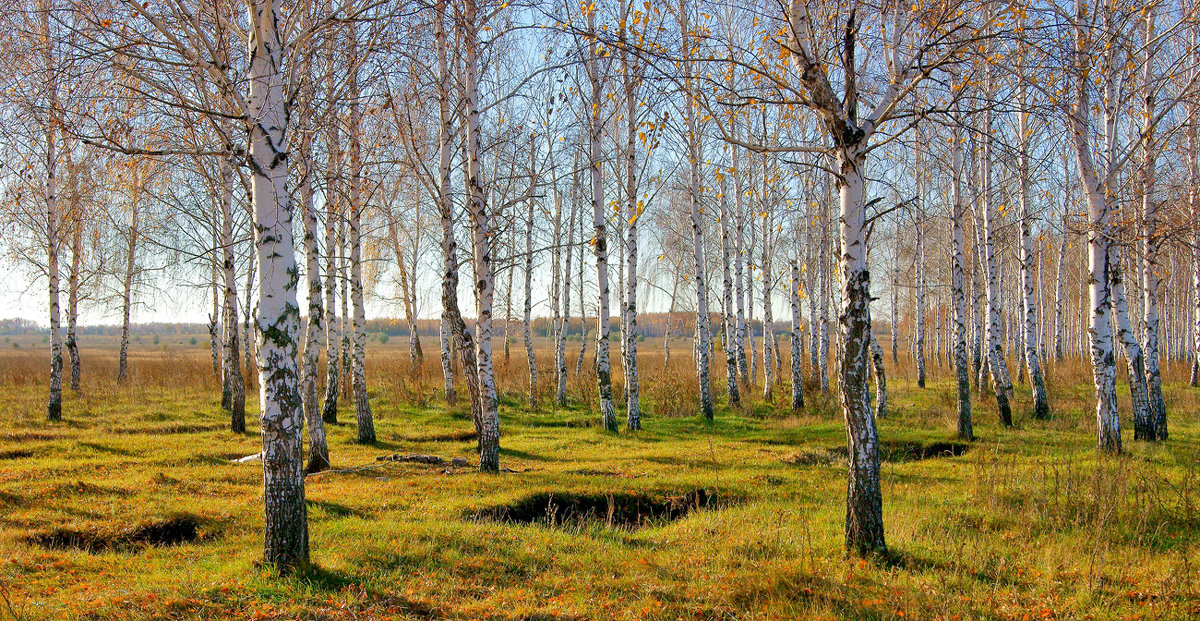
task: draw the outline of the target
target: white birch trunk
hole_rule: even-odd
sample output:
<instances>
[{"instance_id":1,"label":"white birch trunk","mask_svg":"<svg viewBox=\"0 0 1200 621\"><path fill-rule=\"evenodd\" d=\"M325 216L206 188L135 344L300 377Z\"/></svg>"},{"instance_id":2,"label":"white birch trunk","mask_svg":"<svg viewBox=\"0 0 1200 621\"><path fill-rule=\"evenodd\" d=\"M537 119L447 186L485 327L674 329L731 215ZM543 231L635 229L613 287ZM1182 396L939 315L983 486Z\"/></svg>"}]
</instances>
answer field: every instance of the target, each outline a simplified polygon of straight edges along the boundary
<instances>
[{"instance_id":1,"label":"white birch trunk","mask_svg":"<svg viewBox=\"0 0 1200 621\"><path fill-rule=\"evenodd\" d=\"M249 5L250 15L249 63L250 71L249 116L251 187L254 214L255 240L259 262L258 340L265 521L264 561L283 574L307 565L309 549L304 487L302 435L302 409L297 362L299 312L296 293L298 280L292 235L292 207L287 189L288 165L285 136L288 123L288 101L284 98L282 64L284 52L278 36L278 17L273 0L255 0Z\"/></svg>"},{"instance_id":2,"label":"white birch trunk","mask_svg":"<svg viewBox=\"0 0 1200 621\"><path fill-rule=\"evenodd\" d=\"M707 279L703 251L704 241L701 221L700 192L700 167L702 160L700 138L695 117L695 109L698 105L695 97L690 52L693 45L688 27L688 8L685 4L680 11L680 27L684 42L684 115L689 164L689 196L694 262L694 275L697 294L696 320L697 348L697 365L701 413L708 421L714 418L709 366L710 346L709 314L707 300L708 295L706 283Z\"/></svg>"},{"instance_id":3,"label":"white birch trunk","mask_svg":"<svg viewBox=\"0 0 1200 621\"><path fill-rule=\"evenodd\" d=\"M325 225L325 279L324 283L325 309L326 385L322 408L322 420L328 424L336 424L341 372L340 345L342 341L338 313L338 243L339 217L337 205L337 190L339 167L338 129L336 123L329 123L326 129L326 158L325 185L323 193ZM333 60L331 44L327 43L326 48L332 66ZM326 87L326 95L331 101L332 83Z\"/></svg>"},{"instance_id":4,"label":"white birch trunk","mask_svg":"<svg viewBox=\"0 0 1200 621\"><path fill-rule=\"evenodd\" d=\"M245 381L242 373L239 331L239 315L233 232L233 194L234 172L233 164L226 155L220 161L220 203L223 292L224 349L222 364L222 404L230 413L230 430L235 433L243 433L245 429L245 404L246 394Z\"/></svg>"},{"instance_id":5,"label":"white birch trunk","mask_svg":"<svg viewBox=\"0 0 1200 621\"><path fill-rule=\"evenodd\" d=\"M51 363L47 412L47 421L62 421L62 370L63 366L62 349L59 266L59 239L60 219L57 195L57 183L56 176L58 155L56 150L58 135L57 125L58 93L57 73L50 27L50 8L48 2L43 2L39 9L44 44L42 52L47 77L50 105L50 111L44 121L46 147L44 196L46 212L47 265L49 308Z\"/></svg>"},{"instance_id":6,"label":"white birch trunk","mask_svg":"<svg viewBox=\"0 0 1200 621\"><path fill-rule=\"evenodd\" d=\"M538 374L531 330L533 295L532 283L533 261L533 235L535 208L534 200L529 200L525 228L525 235L524 288L524 301L522 326L523 340L528 368L528 402L531 407L536 407L538 403Z\"/></svg>"},{"instance_id":7,"label":"white birch trunk","mask_svg":"<svg viewBox=\"0 0 1200 621\"><path fill-rule=\"evenodd\" d=\"M791 351L790 367L791 373L791 409L794 414L798 413L804 409L802 365L803 351L801 343L803 329L803 325L801 317L799 291L801 286L799 267L794 259L791 263L791 282L790 295L791 317L791 333L790 337Z\"/></svg>"},{"instance_id":8,"label":"white birch trunk","mask_svg":"<svg viewBox=\"0 0 1200 621\"><path fill-rule=\"evenodd\" d=\"M731 163L734 183L735 213L735 228L736 242L734 252L734 301L736 308L734 335L739 380L742 388L748 387L750 381L745 342L747 335L747 325L745 315L745 301L744 273L747 251L745 247L745 218L744 193L742 183L742 173L739 160L740 148L732 145ZM738 130L735 117L733 124L733 133L737 136Z\"/></svg>"},{"instance_id":9,"label":"white birch trunk","mask_svg":"<svg viewBox=\"0 0 1200 621\"><path fill-rule=\"evenodd\" d=\"M475 0L464 0L463 24L464 28L465 92L467 148L467 205L470 216L473 238L474 290L477 310L476 321L476 361L479 384L479 396L481 419L479 438L480 455L479 468L481 472L498 472L500 428L497 392L492 357L492 346L494 278L491 250L493 234L484 193L481 166L481 131L478 78L478 27Z\"/></svg>"},{"instance_id":10,"label":"white birch trunk","mask_svg":"<svg viewBox=\"0 0 1200 621\"><path fill-rule=\"evenodd\" d=\"M952 238L951 294L953 311L954 337L953 349L957 391L957 430L959 439L970 441L974 439L973 431L967 339L967 305L964 274L965 266L963 221L965 216L965 203L962 194L963 159L961 133L956 123L951 138L951 156L952 182L951 193L952 213L951 217Z\"/></svg>"},{"instance_id":11,"label":"white birch trunk","mask_svg":"<svg viewBox=\"0 0 1200 621\"><path fill-rule=\"evenodd\" d=\"M361 238L362 214L364 207L361 189L363 171L361 156L359 91L357 76L357 47L356 24L349 25L347 62L350 66L348 82L349 116L348 136L349 140L349 170L348 225L350 236L349 268L350 272L350 298L353 309L352 322L352 357L351 378L356 418L358 442L366 444L375 443L376 437L366 384L365 359L366 340L365 324L366 320L362 276L362 245Z\"/></svg>"},{"instance_id":12,"label":"white birch trunk","mask_svg":"<svg viewBox=\"0 0 1200 621\"><path fill-rule=\"evenodd\" d=\"M79 291L81 283L83 262L83 225L82 202L78 194L78 182L77 179L69 202L68 223L71 233L71 262L68 278L67 328L65 345L71 364L70 389L77 393L80 389L80 358L76 332L78 316ZM65 151L68 170L74 174L69 146ZM216 350L213 348L214 366L216 363ZM215 314L211 321L215 322ZM210 337L213 332L210 327Z\"/></svg>"},{"instance_id":13,"label":"white birch trunk","mask_svg":"<svg viewBox=\"0 0 1200 621\"><path fill-rule=\"evenodd\" d=\"M981 209L983 213L983 256L987 281L986 292L988 315L988 364L990 368L1001 425L1008 427L1013 425L1010 401L1012 386L1004 353L1001 298L1002 276L995 247L996 227L994 220L991 180L992 152L991 137L992 113L989 108L984 114L984 126L982 135L981 180ZM988 97L992 96L989 76L986 88Z\"/></svg>"},{"instance_id":14,"label":"white birch trunk","mask_svg":"<svg viewBox=\"0 0 1200 621\"><path fill-rule=\"evenodd\" d=\"M1037 310L1033 272L1034 264L1031 229L1033 220L1028 206L1030 177L1029 149L1033 130L1029 126L1029 113L1026 107L1026 84L1022 77L1018 95L1020 110L1018 114L1018 171L1020 222L1021 239L1019 248L1023 291L1022 302L1024 354L1025 367L1029 378L1034 400L1032 418L1044 419L1049 417L1049 406L1037 346Z\"/></svg>"},{"instance_id":15,"label":"white birch trunk","mask_svg":"<svg viewBox=\"0 0 1200 621\"><path fill-rule=\"evenodd\" d=\"M589 166L591 177L591 198L594 229L592 243L596 261L598 302L596 365L602 426L606 431L617 432L617 424L612 397L609 351L609 310L608 259L605 206L603 200L603 188L601 150L602 112L602 90L599 72L599 53L595 32L595 8L587 10L588 46L587 71L591 87L591 113L589 117Z\"/></svg>"},{"instance_id":16,"label":"white birch trunk","mask_svg":"<svg viewBox=\"0 0 1200 621\"><path fill-rule=\"evenodd\" d=\"M720 211L723 293L723 331L722 346L726 357L727 383L727 396L730 407L740 407L740 395L738 383L738 373L737 326L733 311L733 280L731 274L732 249L730 241L729 220L730 215L728 205L725 177L718 173L720 188ZM798 388L793 388L793 403L798 393L800 408L804 407L802 393L797 392ZM797 306L794 310L793 325L793 340L796 336ZM793 358L799 355L797 350L798 342L793 341ZM798 295L793 290L793 305L798 302ZM793 381L798 376L793 362ZM794 274L793 288L798 287L797 279ZM797 269L793 261L793 270Z\"/></svg>"},{"instance_id":17,"label":"white birch trunk","mask_svg":"<svg viewBox=\"0 0 1200 621\"><path fill-rule=\"evenodd\" d=\"M623 362L628 429L637 430L641 428L637 342L639 335L637 312L638 221L643 207L638 201L635 141L637 132L638 78L626 40L628 20L628 3L621 1L621 42L620 51L622 82L625 98L625 183L626 205L625 221L626 225L624 279L625 292L622 313Z\"/></svg>"},{"instance_id":18,"label":"white birch trunk","mask_svg":"<svg viewBox=\"0 0 1200 621\"><path fill-rule=\"evenodd\" d=\"M769 402L773 401L773 389L776 379L772 355L775 345L772 305L773 274L772 259L773 242L772 237L772 206L769 200L769 176L766 157L763 157L763 183L761 196L762 244L762 259L761 270L762 276L763 330L763 353L764 375L763 396L765 401Z\"/></svg>"},{"instance_id":19,"label":"white birch trunk","mask_svg":"<svg viewBox=\"0 0 1200 621\"><path fill-rule=\"evenodd\" d=\"M320 262L317 239L318 233L318 219L314 201L313 175L314 167L310 120L312 97L311 76L308 55L305 51L306 57L302 64L304 101L297 127L299 135L299 194L304 220L305 275L308 291L307 299L308 311L302 355L301 390L304 417L309 435L309 458L304 470L307 474L329 468L329 457L318 391L318 365L321 343L323 313Z\"/></svg>"},{"instance_id":20,"label":"white birch trunk","mask_svg":"<svg viewBox=\"0 0 1200 621\"><path fill-rule=\"evenodd\" d=\"M130 210L131 221L125 240L126 244L125 269L123 278L122 299L122 328L120 342L117 384L123 384L127 378L128 370L128 354L132 300L132 292L137 244L139 232L139 224L138 220L140 208L139 204L141 188L134 188L131 201ZM132 183L139 183L140 179L136 174Z\"/></svg>"},{"instance_id":21,"label":"white birch trunk","mask_svg":"<svg viewBox=\"0 0 1200 621\"><path fill-rule=\"evenodd\" d=\"M1088 262L1090 321L1089 338L1097 405L1098 449L1116 454L1122 451L1116 392L1116 370L1112 329L1111 266L1111 240L1110 209L1107 171L1099 178L1092 162L1092 149L1089 138L1091 106L1088 86L1089 74L1080 66L1075 77L1075 101L1069 116L1079 175L1087 196L1089 224L1088 237ZM1106 96L1105 121L1105 148L1111 149L1116 134L1110 111L1116 87L1110 61L1105 58L1105 70L1101 72ZM1085 53L1087 36L1080 25L1076 27L1075 38L1080 65L1090 62ZM1077 20L1082 17L1083 3L1076 3Z\"/></svg>"},{"instance_id":22,"label":"white birch trunk","mask_svg":"<svg viewBox=\"0 0 1200 621\"><path fill-rule=\"evenodd\" d=\"M1155 104L1154 63L1157 46L1154 39L1156 5L1150 4L1145 9L1145 32L1146 56L1144 69L1145 109L1142 137L1143 158L1141 175L1142 211L1144 234L1142 241L1143 317L1145 373L1149 411L1147 420L1141 426L1135 417L1135 439L1167 440L1167 418L1165 402L1162 393L1162 383L1159 360L1159 343L1160 323L1158 306L1161 295L1159 273L1159 248L1157 203L1153 199L1155 183L1155 161L1158 155L1158 146L1155 140L1153 118L1156 113Z\"/></svg>"},{"instance_id":23,"label":"white birch trunk","mask_svg":"<svg viewBox=\"0 0 1200 621\"><path fill-rule=\"evenodd\" d=\"M572 259L574 254L576 222L581 194L579 175L580 165L579 152L577 149L572 168L572 184L570 198L569 216L566 222L567 234L567 243L564 254L564 266L562 274L562 321L556 346L556 366L557 372L556 401L559 406L567 406L567 372L566 339L570 325L570 312ZM587 327L583 326L580 331L585 332ZM581 341L585 340L581 334Z\"/></svg>"}]
</instances>

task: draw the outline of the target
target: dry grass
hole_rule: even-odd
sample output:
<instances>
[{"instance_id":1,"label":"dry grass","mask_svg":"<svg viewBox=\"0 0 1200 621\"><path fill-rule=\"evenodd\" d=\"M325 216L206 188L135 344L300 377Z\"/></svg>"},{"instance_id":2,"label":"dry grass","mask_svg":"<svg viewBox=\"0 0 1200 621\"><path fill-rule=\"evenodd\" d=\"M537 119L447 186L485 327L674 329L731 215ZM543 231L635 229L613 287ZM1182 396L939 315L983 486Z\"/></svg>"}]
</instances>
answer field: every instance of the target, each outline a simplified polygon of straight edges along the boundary
<instances>
[{"instance_id":1,"label":"dry grass","mask_svg":"<svg viewBox=\"0 0 1200 621\"><path fill-rule=\"evenodd\" d=\"M413 369L403 339L371 344L368 366L379 444L356 445L352 424L330 428L331 459L347 472L314 475L307 484L314 567L299 576L278 580L258 568L261 482L258 466L228 461L257 451L258 435L226 432L204 339L134 343L129 384L118 388L112 344L84 341L84 391L66 396L64 424L43 422L45 358L36 340L0 353L0 619L295 619L454 619L1131 618L1188 619L1200 615L1196 554L1200 547L1200 392L1182 386L1183 366L1169 367L1166 389L1173 437L1162 447L1127 441L1127 455L1115 458L1096 455L1089 372L1079 361L1051 369L1052 421L1030 421L1028 389L1017 387L1014 430L994 426L994 402L975 394L978 442L958 457L935 451L909 451L884 461L884 507L891 557L872 561L847 560L841 546L845 466L837 454L845 438L837 398L808 387L809 408L801 415L786 413L787 382L777 390L775 405L752 398L736 413L720 406L715 424L699 421L689 342L680 341L665 369L658 343L643 343L641 362L645 431L608 435L595 426L593 374L570 377L571 407L553 408L550 351L541 342L542 406L528 408L523 350L514 341L509 363L496 347L502 402L502 464L515 472L488 477L463 469L374 460L384 454L411 452L471 458L470 420L462 407L447 410L440 402L441 377L435 356ZM929 389L918 390L907 365L891 370L893 415L879 425L884 441L895 447L928 447L953 439L954 403L948 368L932 363ZM597 514L661 498L686 497L698 489L735 501L620 528L616 519L535 520L532 525L479 519L489 510L535 506L547 493ZM148 538L183 517L195 523L194 540ZM715 394L724 395L724 366L714 365ZM568 343L571 370L579 347Z\"/></svg>"}]
</instances>

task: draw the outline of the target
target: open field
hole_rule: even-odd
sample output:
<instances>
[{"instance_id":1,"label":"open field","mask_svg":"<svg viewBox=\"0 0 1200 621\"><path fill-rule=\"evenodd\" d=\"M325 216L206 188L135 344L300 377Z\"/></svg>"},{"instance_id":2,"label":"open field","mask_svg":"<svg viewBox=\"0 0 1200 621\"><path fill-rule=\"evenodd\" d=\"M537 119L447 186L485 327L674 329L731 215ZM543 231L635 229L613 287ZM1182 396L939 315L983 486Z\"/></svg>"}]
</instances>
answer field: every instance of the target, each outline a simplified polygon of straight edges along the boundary
<instances>
[{"instance_id":1,"label":"open field","mask_svg":"<svg viewBox=\"0 0 1200 621\"><path fill-rule=\"evenodd\" d=\"M808 387L809 410L800 417L786 412L786 382L776 393L776 406L757 401L738 412L721 406L711 426L696 416L689 341L680 341L666 370L657 344L646 344L641 361L646 430L609 436L596 426L592 375L571 378L572 408L524 406L524 359L517 342L507 366L497 346L502 402L501 475L487 476L468 468L375 460L400 452L472 459L471 423L464 409L442 406L433 343L421 370L410 370L403 338L367 349L372 402L380 442L357 445L347 399L328 437L334 470L306 480L313 568L281 580L255 566L261 555L261 465L229 461L259 451L255 424L247 435L229 433L203 338L134 342L129 385L115 386L115 353L107 340L84 340L84 391L65 395L63 424L44 423L45 353L35 337L0 351L0 619L383 619L770 619L811 618L1183 619L1200 617L1200 393L1184 386L1185 368L1166 369L1171 439L1161 447L1135 442L1124 419L1126 455L1114 458L1097 455L1090 374L1076 362L1050 372L1048 383L1054 418L1030 421L1028 387L1017 386L1016 429L997 427L994 401L975 393L977 443L954 442L954 399L947 367L931 362L932 382L921 391L908 368L889 369L891 415L881 423L885 522L891 557L847 561L842 542L845 436L837 399ZM541 366L546 390L552 376L548 358ZM579 343L567 344L572 369Z\"/></svg>"}]
</instances>

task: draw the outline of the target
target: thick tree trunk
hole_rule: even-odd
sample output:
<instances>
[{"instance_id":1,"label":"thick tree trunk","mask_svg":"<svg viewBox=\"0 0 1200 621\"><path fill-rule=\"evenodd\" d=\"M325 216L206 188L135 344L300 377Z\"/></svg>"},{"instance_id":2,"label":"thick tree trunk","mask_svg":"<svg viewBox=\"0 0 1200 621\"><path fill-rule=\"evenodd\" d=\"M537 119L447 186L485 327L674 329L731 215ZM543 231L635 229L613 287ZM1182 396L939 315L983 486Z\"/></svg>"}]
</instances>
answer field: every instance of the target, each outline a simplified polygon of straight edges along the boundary
<instances>
[{"instance_id":1,"label":"thick tree trunk","mask_svg":"<svg viewBox=\"0 0 1200 621\"><path fill-rule=\"evenodd\" d=\"M838 180L841 209L842 300L839 320L843 353L840 365L842 403L846 421L850 460L846 507L846 548L862 554L885 551L879 466L879 448L875 417L870 405L868 383L871 330L869 276L866 254L866 222L862 172L865 166L865 157L856 147L840 148L837 154L840 176Z\"/></svg>"},{"instance_id":2,"label":"thick tree trunk","mask_svg":"<svg viewBox=\"0 0 1200 621\"><path fill-rule=\"evenodd\" d=\"M1097 405L1098 449L1103 452L1121 453L1121 440L1116 391L1116 364L1113 342L1112 247L1111 205L1109 201L1109 188L1111 177L1107 169L1098 175L1093 163L1090 116L1091 112L1089 82L1093 79L1084 66L1078 66L1075 78L1075 100L1069 115L1078 173L1087 196L1089 224L1088 235L1088 263L1090 318L1089 340ZM1115 140L1114 103L1116 99L1116 82L1110 52L1106 52L1100 74L1105 96L1105 150L1110 153ZM1078 25L1075 34L1077 52L1085 49L1088 35ZM1091 61L1080 54L1079 65ZM1077 14L1084 10L1081 3L1076 8Z\"/></svg>"},{"instance_id":3,"label":"thick tree trunk","mask_svg":"<svg viewBox=\"0 0 1200 621\"><path fill-rule=\"evenodd\" d=\"M292 236L292 208L287 189L288 165L285 134L288 120L288 101L284 98L282 62L284 52L278 37L276 9L273 0L256 0L251 4L249 124L255 239L260 266L258 317L259 362L265 522L264 561L284 574L308 564L309 547L304 487L302 436L302 407L296 359L299 313L296 293L298 281Z\"/></svg>"}]
</instances>

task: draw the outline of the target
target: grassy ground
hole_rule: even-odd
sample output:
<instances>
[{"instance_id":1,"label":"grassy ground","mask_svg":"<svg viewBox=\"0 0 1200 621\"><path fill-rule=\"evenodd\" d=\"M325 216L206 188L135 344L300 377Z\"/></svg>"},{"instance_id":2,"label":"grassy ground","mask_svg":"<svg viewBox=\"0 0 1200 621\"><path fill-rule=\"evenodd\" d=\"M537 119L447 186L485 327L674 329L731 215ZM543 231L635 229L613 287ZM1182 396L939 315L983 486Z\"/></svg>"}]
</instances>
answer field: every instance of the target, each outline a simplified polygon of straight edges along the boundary
<instances>
[{"instance_id":1,"label":"grassy ground","mask_svg":"<svg viewBox=\"0 0 1200 621\"><path fill-rule=\"evenodd\" d=\"M810 409L801 417L759 402L735 413L722 406L713 425L694 417L694 390L684 343L663 371L661 353L642 357L647 415L644 432L609 435L599 430L583 398L587 376L571 381L580 401L572 407L528 409L521 404L523 363L515 347L504 385L502 475L485 477L466 468L375 461L394 452L473 458L466 412L438 405L435 360L414 373L396 341L377 348L370 363L378 445L355 445L352 413L344 409L329 436L335 471L306 480L313 568L300 575L278 580L257 566L262 525L259 464L229 461L258 451L257 433L228 433L201 344L137 345L131 385L119 388L104 378L116 373L110 348L85 349L85 390L64 400L65 423L44 423L43 361L33 342L0 357L0 619L199 618L303 619L446 618L466 619L1109 618L1197 618L1200 614L1200 392L1169 381L1171 440L1161 447L1134 443L1126 430L1127 454L1116 459L1096 455L1087 372L1063 368L1050 376L1054 419L1028 421L1028 391L1018 387L1015 430L996 427L994 403L976 394L977 443L953 457L954 401L946 369L937 370L928 389L917 390L909 368L892 369L892 415L879 425L890 457L883 465L885 522L891 558L867 561L845 558L842 547L845 471L836 447L845 446L840 411L835 398L809 390ZM550 525L495 522L474 515L508 505L517 516L523 499L553 491L565 507L573 494L604 502L663 500L700 489L716 495L714 504L671 522L661 516L635 526L608 525L609 517ZM137 539L172 519L195 520L197 539L175 545L146 545Z\"/></svg>"}]
</instances>

